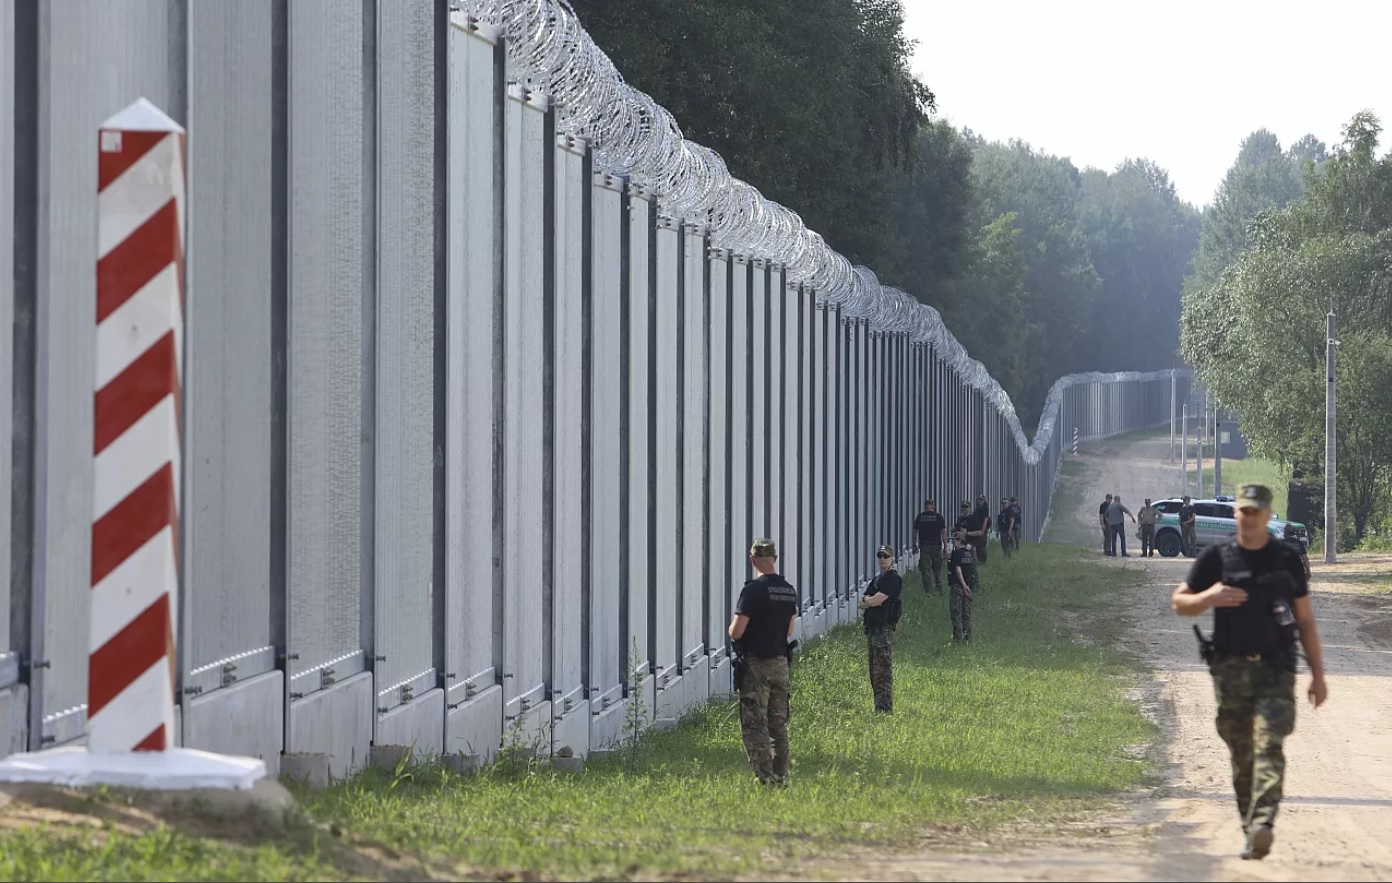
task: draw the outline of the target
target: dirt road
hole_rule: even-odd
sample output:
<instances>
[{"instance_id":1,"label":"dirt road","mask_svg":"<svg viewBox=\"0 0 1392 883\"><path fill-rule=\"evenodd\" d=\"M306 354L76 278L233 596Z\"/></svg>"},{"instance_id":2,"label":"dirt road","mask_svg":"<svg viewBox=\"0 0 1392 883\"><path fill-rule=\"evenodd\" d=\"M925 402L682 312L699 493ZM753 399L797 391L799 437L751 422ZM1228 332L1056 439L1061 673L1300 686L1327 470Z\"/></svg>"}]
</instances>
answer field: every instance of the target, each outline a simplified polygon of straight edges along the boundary
<instances>
[{"instance_id":1,"label":"dirt road","mask_svg":"<svg viewBox=\"0 0 1392 883\"><path fill-rule=\"evenodd\" d=\"M1377 580L1392 581L1392 556L1359 555L1331 567L1316 562L1312 582L1329 673L1330 701L1317 712L1302 700L1295 733L1287 742L1288 772L1274 850L1264 862L1240 861L1241 833L1231 791L1227 753L1214 730L1211 678L1198 660L1190 625L1169 611L1168 596L1187 571L1189 559L1102 559L1112 566L1144 569L1145 585L1126 593L1115 612L1129 621L1128 647L1154 668L1153 678L1137 699L1163 730L1157 758L1165 768L1165 786L1128 802L1117 818L1100 820L1076 836L1056 832L983 845L958 855L931 851L845 869L849 880L1392 880L1392 596L1375 594ZM1179 470L1168 462L1169 436L1161 438L1100 446L1081 456L1086 471L1058 494L1048 539L1086 543L1100 555L1101 535L1095 526L1097 506L1105 492L1120 493L1133 512L1147 495L1157 499L1175 495ZM1302 671L1297 688L1303 698L1309 675Z\"/></svg>"}]
</instances>

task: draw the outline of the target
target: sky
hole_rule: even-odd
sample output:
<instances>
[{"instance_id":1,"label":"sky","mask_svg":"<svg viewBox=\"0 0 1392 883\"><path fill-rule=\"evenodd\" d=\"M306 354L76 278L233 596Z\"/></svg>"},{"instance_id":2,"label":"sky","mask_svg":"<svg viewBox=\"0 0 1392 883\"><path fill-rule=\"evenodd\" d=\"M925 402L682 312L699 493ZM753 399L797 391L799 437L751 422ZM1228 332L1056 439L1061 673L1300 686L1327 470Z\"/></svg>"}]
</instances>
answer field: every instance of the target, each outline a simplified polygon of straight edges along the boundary
<instances>
[{"instance_id":1,"label":"sky","mask_svg":"<svg viewBox=\"0 0 1392 883\"><path fill-rule=\"evenodd\" d=\"M1285 0L1175 0L1166 3L1141 0L904 0L906 37L917 42L911 69L937 96L939 118L995 141L1018 138L1045 152L1070 157L1076 166L1112 169L1127 158L1149 157L1169 172L1179 197L1199 208L1211 202L1244 137L1263 126L1276 134L1283 147L1310 133L1332 147L1341 140L1341 129L1358 110L1372 110L1385 125L1380 154L1392 149L1392 5L1373 0L1322 0L1295 4Z\"/></svg>"}]
</instances>

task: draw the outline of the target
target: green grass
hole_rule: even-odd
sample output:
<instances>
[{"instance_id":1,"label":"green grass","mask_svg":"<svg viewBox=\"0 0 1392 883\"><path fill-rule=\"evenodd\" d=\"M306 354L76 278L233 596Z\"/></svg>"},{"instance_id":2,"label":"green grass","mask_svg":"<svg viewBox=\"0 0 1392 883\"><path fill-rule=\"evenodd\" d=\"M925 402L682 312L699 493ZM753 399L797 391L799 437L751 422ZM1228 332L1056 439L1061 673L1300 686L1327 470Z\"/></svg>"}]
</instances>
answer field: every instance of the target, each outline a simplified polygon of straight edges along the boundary
<instances>
[{"instance_id":1,"label":"green grass","mask_svg":"<svg viewBox=\"0 0 1392 883\"><path fill-rule=\"evenodd\" d=\"M1095 530L1089 531L1073 517L1075 512L1088 510L1089 504L1085 498L1086 486L1086 461L1065 459L1060 462L1058 474L1050 507L1050 518L1047 530L1046 541L1053 543L1063 543L1077 545L1092 545L1096 542Z\"/></svg>"},{"instance_id":2,"label":"green grass","mask_svg":"<svg viewBox=\"0 0 1392 883\"><path fill-rule=\"evenodd\" d=\"M768 791L755 784L742 754L736 703L712 702L672 730L645 735L635 748L589 764L581 777L555 773L545 764L515 755L475 776L452 773L437 765L368 774L301 797L310 820L279 836L233 827L216 838L180 820L140 830L0 829L0 877L7 879L269 880L408 879L484 874L493 880L523 874L574 879L726 878L871 845L886 850L912 845L929 825L982 828L1023 819L1043 823L1070 818L1146 781L1151 770L1142 758L1155 730L1124 695L1136 672L1113 651L1115 620L1096 613L1117 582L1141 576L1080 559L1076 547L1029 545L1007 563L994 548L976 604L972 645L952 646L945 601L924 596L916 573L906 574L906 612L895 640L895 715L873 714L864 636L846 627L810 643L794 668L791 722L792 786Z\"/></svg>"}]
</instances>

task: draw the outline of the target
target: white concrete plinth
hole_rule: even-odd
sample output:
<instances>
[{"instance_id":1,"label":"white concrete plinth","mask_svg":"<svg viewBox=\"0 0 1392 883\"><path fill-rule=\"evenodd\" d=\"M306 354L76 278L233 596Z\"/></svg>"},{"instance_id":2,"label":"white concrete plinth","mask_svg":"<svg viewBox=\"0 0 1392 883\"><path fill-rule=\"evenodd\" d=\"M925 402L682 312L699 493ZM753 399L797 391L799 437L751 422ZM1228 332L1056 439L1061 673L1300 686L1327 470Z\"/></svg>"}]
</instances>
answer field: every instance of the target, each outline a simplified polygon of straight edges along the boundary
<instances>
[{"instance_id":1,"label":"white concrete plinth","mask_svg":"<svg viewBox=\"0 0 1392 883\"><path fill-rule=\"evenodd\" d=\"M248 790L267 773L264 761L258 758L224 755L192 749L176 748L160 751L117 753L92 753L84 746L65 746L37 752L16 753L0 761L0 782L19 783L39 783L75 787L107 786L155 790L226 789Z\"/></svg>"}]
</instances>

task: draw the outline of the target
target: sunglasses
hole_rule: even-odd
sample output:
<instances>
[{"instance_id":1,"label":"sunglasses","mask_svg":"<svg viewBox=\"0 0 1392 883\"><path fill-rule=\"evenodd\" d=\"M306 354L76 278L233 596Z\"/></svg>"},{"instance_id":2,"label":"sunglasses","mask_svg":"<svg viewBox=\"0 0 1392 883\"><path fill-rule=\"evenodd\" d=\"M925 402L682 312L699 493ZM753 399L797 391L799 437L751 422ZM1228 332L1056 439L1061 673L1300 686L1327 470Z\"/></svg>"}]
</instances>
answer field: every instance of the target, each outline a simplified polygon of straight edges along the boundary
<instances>
[{"instance_id":1,"label":"sunglasses","mask_svg":"<svg viewBox=\"0 0 1392 883\"><path fill-rule=\"evenodd\" d=\"M889 559L893 557L889 553L885 553L881 552L882 553L877 553L877 558L882 559Z\"/></svg>"}]
</instances>

